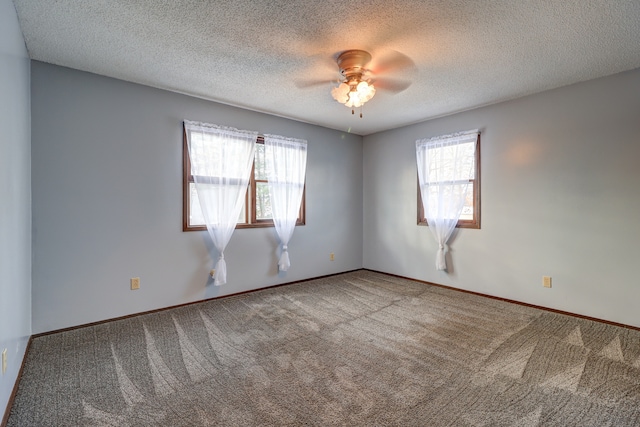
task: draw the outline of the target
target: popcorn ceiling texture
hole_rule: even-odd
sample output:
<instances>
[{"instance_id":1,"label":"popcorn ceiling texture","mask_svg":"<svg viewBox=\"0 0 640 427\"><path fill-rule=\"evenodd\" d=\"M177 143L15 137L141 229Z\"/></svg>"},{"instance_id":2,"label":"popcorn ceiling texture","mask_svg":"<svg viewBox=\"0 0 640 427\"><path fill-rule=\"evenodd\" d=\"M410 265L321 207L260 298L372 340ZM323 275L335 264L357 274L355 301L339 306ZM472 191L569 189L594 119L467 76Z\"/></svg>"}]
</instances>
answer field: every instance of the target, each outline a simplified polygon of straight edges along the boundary
<instances>
[{"instance_id":1,"label":"popcorn ceiling texture","mask_svg":"<svg viewBox=\"0 0 640 427\"><path fill-rule=\"evenodd\" d=\"M577 0L535 1L492 0L476 1L375 0L299 2L279 0L244 1L158 0L14 0L29 53L32 59L86 71L364 135L521 96L640 67L640 2L636 0L597 1ZM333 58L345 49L365 49L378 59L394 51L408 56L416 66L387 76L413 82L405 91L396 94L380 91L364 108L363 120L333 100L329 92L339 74ZM320 80L328 82L301 88L295 82Z\"/></svg>"}]
</instances>

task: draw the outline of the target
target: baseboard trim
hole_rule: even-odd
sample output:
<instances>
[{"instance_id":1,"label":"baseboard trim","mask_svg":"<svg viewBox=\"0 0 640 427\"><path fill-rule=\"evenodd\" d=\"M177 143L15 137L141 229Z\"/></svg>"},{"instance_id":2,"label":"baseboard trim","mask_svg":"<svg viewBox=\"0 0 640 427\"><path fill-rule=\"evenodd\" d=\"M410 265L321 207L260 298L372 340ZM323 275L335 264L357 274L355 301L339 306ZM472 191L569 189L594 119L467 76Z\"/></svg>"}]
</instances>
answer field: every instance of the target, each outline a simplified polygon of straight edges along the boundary
<instances>
[{"instance_id":1,"label":"baseboard trim","mask_svg":"<svg viewBox=\"0 0 640 427\"><path fill-rule=\"evenodd\" d=\"M601 323L633 330L640 331L640 327L629 325L565 311L495 296L453 287L436 283L390 273L366 268L357 269L289 282L212 298L161 308L103 320L61 329L35 334L29 337L20 368L1 423L0 427L6 427L12 406L15 399L25 364L26 359L33 339L39 337L72 330L93 326L115 321L164 311L172 309L245 294L256 292L263 290L286 286L308 281L326 278L348 273L362 270L416 282L428 285L501 301L560 314Z\"/></svg>"},{"instance_id":2,"label":"baseboard trim","mask_svg":"<svg viewBox=\"0 0 640 427\"><path fill-rule=\"evenodd\" d=\"M10 413L12 407L15 399L21 378L24 369L27 356L32 342L33 336L30 336L27 342L22 360L15 382L11 393L5 409L4 415L0 424L0 427L6 427Z\"/></svg>"},{"instance_id":3,"label":"baseboard trim","mask_svg":"<svg viewBox=\"0 0 640 427\"><path fill-rule=\"evenodd\" d=\"M578 318L633 330L640 331L640 327L633 326L597 318L560 310L546 307L509 299L453 287L436 283L421 280L413 278L375 270L364 268L361 270L363 270L386 275L416 282L442 288L492 299L506 302L528 307L542 310Z\"/></svg>"},{"instance_id":4,"label":"baseboard trim","mask_svg":"<svg viewBox=\"0 0 640 427\"><path fill-rule=\"evenodd\" d=\"M351 270L341 272L288 282L240 292L186 303L150 310L98 321L40 333L32 335L33 338L70 331L82 328L94 326L115 321L122 320L134 317L146 315L191 305L203 303L209 301L222 299L273 288L291 285L303 282L331 277L352 272L364 270L362 268Z\"/></svg>"},{"instance_id":5,"label":"baseboard trim","mask_svg":"<svg viewBox=\"0 0 640 427\"><path fill-rule=\"evenodd\" d=\"M625 324L551 308L481 293L458 288L391 273L365 268L357 269L288 282L245 291L235 293L227 295L160 308L132 314L74 326L35 334L29 339L29 345L32 338L59 333L125 319L164 311L186 306L203 303L209 301L226 298L278 287L291 285L307 281L326 278L357 271L363 270L386 275L429 285L502 301L547 311L602 323L625 328L633 330L640 331L640 327Z\"/></svg>"},{"instance_id":6,"label":"baseboard trim","mask_svg":"<svg viewBox=\"0 0 640 427\"><path fill-rule=\"evenodd\" d=\"M278 287L291 285L312 280L327 278L351 272L363 270L361 269L355 269L346 271L283 283L222 296L196 301L132 314L89 323L66 328L49 331L32 335L29 337L22 361L12 392L9 398L0 427L6 427L8 420L17 392L27 356L31 346L32 340L35 338L97 325L158 312L191 305L203 303L208 301L226 298Z\"/></svg>"}]
</instances>

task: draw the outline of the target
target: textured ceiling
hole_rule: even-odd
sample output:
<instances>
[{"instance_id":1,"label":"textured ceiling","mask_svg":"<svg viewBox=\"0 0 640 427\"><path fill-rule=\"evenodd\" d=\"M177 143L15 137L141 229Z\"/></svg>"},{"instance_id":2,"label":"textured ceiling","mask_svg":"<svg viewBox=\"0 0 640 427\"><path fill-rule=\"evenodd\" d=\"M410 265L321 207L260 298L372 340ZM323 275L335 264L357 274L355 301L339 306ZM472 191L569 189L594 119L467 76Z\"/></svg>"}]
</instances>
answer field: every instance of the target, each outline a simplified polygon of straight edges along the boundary
<instances>
[{"instance_id":1,"label":"textured ceiling","mask_svg":"<svg viewBox=\"0 0 640 427\"><path fill-rule=\"evenodd\" d=\"M199 0L14 0L29 53L32 59L65 66L363 135L586 80L640 67L640 0L392 0L319 1L251 0L209 1ZM365 107L362 119L330 97L331 81L339 77L335 56L346 49L365 49L373 55L373 67L391 57L407 56L413 65L385 76L412 82L408 88L396 94L380 90Z\"/></svg>"}]
</instances>

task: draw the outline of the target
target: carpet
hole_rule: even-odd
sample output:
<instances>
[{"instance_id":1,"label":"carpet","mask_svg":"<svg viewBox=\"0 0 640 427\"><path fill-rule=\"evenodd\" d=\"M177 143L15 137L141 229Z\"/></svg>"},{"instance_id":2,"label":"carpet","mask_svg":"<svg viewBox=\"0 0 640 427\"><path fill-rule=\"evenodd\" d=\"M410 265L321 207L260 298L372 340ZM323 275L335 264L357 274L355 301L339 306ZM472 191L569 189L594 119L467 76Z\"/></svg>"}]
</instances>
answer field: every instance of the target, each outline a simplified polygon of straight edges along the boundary
<instances>
[{"instance_id":1,"label":"carpet","mask_svg":"<svg viewBox=\"0 0 640 427\"><path fill-rule=\"evenodd\" d=\"M543 426L640 426L640 332L363 270L211 301L33 338L15 400L8 419L8 426Z\"/></svg>"}]
</instances>

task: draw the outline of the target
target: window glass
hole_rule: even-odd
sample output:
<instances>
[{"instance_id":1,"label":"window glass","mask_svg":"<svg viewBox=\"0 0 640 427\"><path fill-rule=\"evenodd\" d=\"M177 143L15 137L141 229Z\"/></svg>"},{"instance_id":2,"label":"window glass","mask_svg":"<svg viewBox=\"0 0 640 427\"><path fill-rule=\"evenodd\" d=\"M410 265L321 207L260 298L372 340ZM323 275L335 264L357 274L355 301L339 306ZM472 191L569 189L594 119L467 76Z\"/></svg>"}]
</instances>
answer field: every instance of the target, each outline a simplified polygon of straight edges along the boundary
<instances>
[{"instance_id":1,"label":"window glass","mask_svg":"<svg viewBox=\"0 0 640 427\"><path fill-rule=\"evenodd\" d=\"M443 182L452 182L461 181L463 176L457 174L457 170L454 166L454 154L456 150L468 150L472 153L475 145L475 156L470 156L471 164L465 165L459 170L467 170L471 169L473 178L469 182L465 199L465 204L456 227L465 228L480 228L480 193L479 189L480 175L480 136L479 134L476 142L468 142L450 144L452 145L429 148L436 151L432 154L438 158L438 167L430 170L430 181ZM427 225L418 182L418 224ZM464 178L465 183L468 180Z\"/></svg>"},{"instance_id":2,"label":"window glass","mask_svg":"<svg viewBox=\"0 0 640 427\"><path fill-rule=\"evenodd\" d=\"M219 144L214 144L215 150L203 150L204 144L209 143L208 138L215 138L215 136L195 132L191 134L192 153L210 153L205 157L196 155L194 159L189 158L185 132L183 144L183 161L184 167L183 186L184 190L183 203L183 230L187 231L205 229L204 217L200 207L193 177L193 173L197 174L198 170L207 170L202 166L209 162L220 163L221 154L224 147ZM273 217L267 178L264 140L260 136L257 141L252 173L247 190L247 194L245 203L238 219L238 227L264 227L273 226ZM305 203L305 197L304 192L297 225L304 225ZM216 184L212 181L210 190L214 191Z\"/></svg>"}]
</instances>

